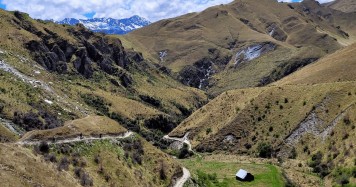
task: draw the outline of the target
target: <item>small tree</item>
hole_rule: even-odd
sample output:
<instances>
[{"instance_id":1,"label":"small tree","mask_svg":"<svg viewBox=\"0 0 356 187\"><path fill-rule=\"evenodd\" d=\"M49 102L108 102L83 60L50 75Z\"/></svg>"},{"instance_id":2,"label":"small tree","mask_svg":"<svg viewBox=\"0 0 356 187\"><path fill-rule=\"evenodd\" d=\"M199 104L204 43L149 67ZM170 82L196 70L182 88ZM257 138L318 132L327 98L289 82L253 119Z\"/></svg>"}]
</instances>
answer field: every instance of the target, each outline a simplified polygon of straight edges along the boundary
<instances>
[{"instance_id":1,"label":"small tree","mask_svg":"<svg viewBox=\"0 0 356 187\"><path fill-rule=\"evenodd\" d=\"M48 153L49 151L49 146L47 142L42 141L39 146L39 151L42 153Z\"/></svg>"},{"instance_id":2,"label":"small tree","mask_svg":"<svg viewBox=\"0 0 356 187\"><path fill-rule=\"evenodd\" d=\"M58 164L58 169L59 171L66 170L66 172L69 168L69 165L70 163L67 157L62 157L64 158L61 158L60 162Z\"/></svg>"},{"instance_id":3,"label":"small tree","mask_svg":"<svg viewBox=\"0 0 356 187\"><path fill-rule=\"evenodd\" d=\"M260 143L258 146L257 150L259 154L259 157L266 158L271 158L273 151L272 146L268 143L262 142L264 143Z\"/></svg>"},{"instance_id":4,"label":"small tree","mask_svg":"<svg viewBox=\"0 0 356 187\"><path fill-rule=\"evenodd\" d=\"M210 129L209 127L206 131L206 133L207 135L211 133L212 131L211 127Z\"/></svg>"},{"instance_id":5,"label":"small tree","mask_svg":"<svg viewBox=\"0 0 356 187\"><path fill-rule=\"evenodd\" d=\"M184 143L183 147L180 151L178 158L181 159L187 158L192 155L192 152L189 150L188 145L189 144Z\"/></svg>"},{"instance_id":6,"label":"small tree","mask_svg":"<svg viewBox=\"0 0 356 187\"><path fill-rule=\"evenodd\" d=\"M295 147L293 147L290 153L289 158L292 159L296 159L297 155L297 151L296 151Z\"/></svg>"}]
</instances>

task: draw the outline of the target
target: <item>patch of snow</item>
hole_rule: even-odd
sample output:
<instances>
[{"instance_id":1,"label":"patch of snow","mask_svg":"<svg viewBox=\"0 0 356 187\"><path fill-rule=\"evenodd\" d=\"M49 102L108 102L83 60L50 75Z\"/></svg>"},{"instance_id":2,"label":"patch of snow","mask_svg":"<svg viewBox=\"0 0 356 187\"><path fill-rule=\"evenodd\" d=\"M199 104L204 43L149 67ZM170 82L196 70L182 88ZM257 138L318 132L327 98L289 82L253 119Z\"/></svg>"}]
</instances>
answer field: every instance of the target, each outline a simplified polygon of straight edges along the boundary
<instances>
[{"instance_id":1,"label":"patch of snow","mask_svg":"<svg viewBox=\"0 0 356 187\"><path fill-rule=\"evenodd\" d=\"M132 31L150 24L151 23L147 20L138 16L132 16L134 17L123 19L103 18L81 19L67 18L61 21L56 23L64 24L77 25L75 24L80 23L82 24L87 28L93 31L98 32L104 32L108 34L125 34Z\"/></svg>"},{"instance_id":2,"label":"patch of snow","mask_svg":"<svg viewBox=\"0 0 356 187\"><path fill-rule=\"evenodd\" d=\"M46 99L43 100L47 103L47 104L52 105L53 103L54 102Z\"/></svg>"},{"instance_id":3,"label":"patch of snow","mask_svg":"<svg viewBox=\"0 0 356 187\"><path fill-rule=\"evenodd\" d=\"M159 53L159 57L162 63L164 60L164 59L168 54L167 50L163 50L165 51L160 51Z\"/></svg>"},{"instance_id":4,"label":"patch of snow","mask_svg":"<svg viewBox=\"0 0 356 187\"><path fill-rule=\"evenodd\" d=\"M200 79L200 83L198 87L200 89L202 89L203 85L211 76L214 72L212 66L213 65L209 66L209 68L207 69L203 79Z\"/></svg>"},{"instance_id":5,"label":"patch of snow","mask_svg":"<svg viewBox=\"0 0 356 187\"><path fill-rule=\"evenodd\" d=\"M275 49L275 44L267 43L260 43L262 44L257 44L249 46L237 52L235 59L235 65L237 65L241 63L242 62L250 61L255 59L266 53Z\"/></svg>"},{"instance_id":6,"label":"patch of snow","mask_svg":"<svg viewBox=\"0 0 356 187\"><path fill-rule=\"evenodd\" d=\"M273 28L269 33L270 37L271 35L272 37L275 32L275 27L273 27Z\"/></svg>"}]
</instances>

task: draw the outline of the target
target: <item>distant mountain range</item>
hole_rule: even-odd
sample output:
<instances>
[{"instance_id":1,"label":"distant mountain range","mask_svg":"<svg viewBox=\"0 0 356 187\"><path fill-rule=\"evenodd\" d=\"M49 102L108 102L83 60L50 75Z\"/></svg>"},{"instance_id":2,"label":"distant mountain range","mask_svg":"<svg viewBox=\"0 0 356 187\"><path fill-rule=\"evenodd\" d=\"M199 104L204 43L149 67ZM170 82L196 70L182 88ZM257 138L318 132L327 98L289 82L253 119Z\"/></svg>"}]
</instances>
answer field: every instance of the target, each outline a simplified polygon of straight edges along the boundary
<instances>
[{"instance_id":1,"label":"distant mountain range","mask_svg":"<svg viewBox=\"0 0 356 187\"><path fill-rule=\"evenodd\" d=\"M146 19L136 15L129 18L122 19L104 18L83 19L67 18L61 21L55 22L59 24L64 24L75 25L79 23L83 24L85 27L95 32L103 32L107 34L125 34L142 27L149 25L151 22L147 20Z\"/></svg>"}]
</instances>

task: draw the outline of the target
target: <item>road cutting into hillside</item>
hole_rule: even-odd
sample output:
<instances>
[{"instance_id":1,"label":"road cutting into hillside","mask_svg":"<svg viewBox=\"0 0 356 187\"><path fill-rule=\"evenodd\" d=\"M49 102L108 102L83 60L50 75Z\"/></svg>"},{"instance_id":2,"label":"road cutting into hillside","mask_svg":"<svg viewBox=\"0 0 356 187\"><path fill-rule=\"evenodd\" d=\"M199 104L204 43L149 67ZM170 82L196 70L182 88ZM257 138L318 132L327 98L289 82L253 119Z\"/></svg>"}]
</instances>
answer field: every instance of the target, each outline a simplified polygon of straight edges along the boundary
<instances>
[{"instance_id":1,"label":"road cutting into hillside","mask_svg":"<svg viewBox=\"0 0 356 187\"><path fill-rule=\"evenodd\" d=\"M101 137L82 137L70 138L61 140L51 141L45 141L46 143L51 144L62 144L79 142L97 140L109 140L124 139L129 137L133 135L134 133L130 131L127 132L121 135L113 136L108 135L104 135ZM44 141L38 140L25 140L17 142L16 143L16 144L21 145L39 145L39 144Z\"/></svg>"},{"instance_id":2,"label":"road cutting into hillside","mask_svg":"<svg viewBox=\"0 0 356 187\"><path fill-rule=\"evenodd\" d=\"M182 168L183 170L183 176L177 180L173 187L183 187L186 182L187 181L188 181L191 176L190 172L189 171L189 170L184 167Z\"/></svg>"},{"instance_id":3,"label":"road cutting into hillside","mask_svg":"<svg viewBox=\"0 0 356 187\"><path fill-rule=\"evenodd\" d=\"M192 146L188 138L189 134L189 132L185 134L184 137L180 138L174 137L170 137L167 135L164 136L163 139L178 141L184 143L188 145L188 150L194 152L192 149Z\"/></svg>"},{"instance_id":4,"label":"road cutting into hillside","mask_svg":"<svg viewBox=\"0 0 356 187\"><path fill-rule=\"evenodd\" d=\"M49 144L62 144L80 142L86 141L101 140L112 140L123 139L131 137L134 133L130 131L127 131L127 132L121 135L116 136L104 135L100 137L81 137L71 138L60 140L53 141L27 140L16 142L16 144L21 145L38 145L42 143L43 142L45 142ZM186 182L190 179L191 175L189 171L189 170L184 167L182 167L183 173L183 175L178 179L177 180L173 187L183 187ZM191 146L189 140L187 139L188 133L184 138L183 136L184 141L183 142L188 144L189 145L189 149L191 150ZM166 139L170 139L180 141L175 138L166 137L168 138Z\"/></svg>"},{"instance_id":5,"label":"road cutting into hillside","mask_svg":"<svg viewBox=\"0 0 356 187\"><path fill-rule=\"evenodd\" d=\"M170 137L167 135L166 135L162 138L168 140L178 141L182 143L184 143L188 145L188 150L199 156L200 156L199 154L194 151L188 137L189 136L189 132L185 134L184 137L180 138L174 137ZM183 187L186 182L190 179L191 175L188 169L187 169L183 167L183 176L177 180L175 184L174 183L174 187Z\"/></svg>"}]
</instances>

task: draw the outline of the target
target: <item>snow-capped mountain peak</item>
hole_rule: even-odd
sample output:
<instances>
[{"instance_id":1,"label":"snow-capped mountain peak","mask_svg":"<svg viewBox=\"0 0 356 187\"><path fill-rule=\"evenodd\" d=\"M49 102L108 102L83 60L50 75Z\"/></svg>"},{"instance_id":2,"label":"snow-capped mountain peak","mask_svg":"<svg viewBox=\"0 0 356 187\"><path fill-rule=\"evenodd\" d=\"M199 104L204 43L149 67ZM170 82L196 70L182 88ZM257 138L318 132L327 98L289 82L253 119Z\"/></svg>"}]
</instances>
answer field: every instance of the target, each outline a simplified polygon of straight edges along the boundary
<instances>
[{"instance_id":1,"label":"snow-capped mountain peak","mask_svg":"<svg viewBox=\"0 0 356 187\"><path fill-rule=\"evenodd\" d=\"M55 23L62 24L64 24L75 25L79 23L83 24L86 27L91 30L95 32L103 32L107 34L125 34L142 27L149 25L151 23L147 20L139 16L136 15L129 18L122 19L106 18L100 18L84 19L66 18L63 20Z\"/></svg>"}]
</instances>

